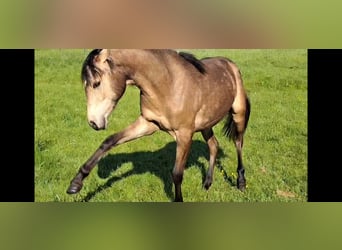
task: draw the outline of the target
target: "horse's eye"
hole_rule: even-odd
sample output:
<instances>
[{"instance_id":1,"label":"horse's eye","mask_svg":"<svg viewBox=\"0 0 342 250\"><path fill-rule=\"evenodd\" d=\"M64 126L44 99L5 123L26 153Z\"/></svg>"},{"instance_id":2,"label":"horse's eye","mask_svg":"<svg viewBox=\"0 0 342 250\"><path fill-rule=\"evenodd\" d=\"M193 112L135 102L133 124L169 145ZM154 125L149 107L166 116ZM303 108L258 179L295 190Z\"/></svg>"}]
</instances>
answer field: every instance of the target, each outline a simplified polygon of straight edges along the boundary
<instances>
[{"instance_id":1,"label":"horse's eye","mask_svg":"<svg viewBox=\"0 0 342 250\"><path fill-rule=\"evenodd\" d=\"M100 81L96 81L98 82L94 82L93 87L94 89L98 87L100 85Z\"/></svg>"}]
</instances>

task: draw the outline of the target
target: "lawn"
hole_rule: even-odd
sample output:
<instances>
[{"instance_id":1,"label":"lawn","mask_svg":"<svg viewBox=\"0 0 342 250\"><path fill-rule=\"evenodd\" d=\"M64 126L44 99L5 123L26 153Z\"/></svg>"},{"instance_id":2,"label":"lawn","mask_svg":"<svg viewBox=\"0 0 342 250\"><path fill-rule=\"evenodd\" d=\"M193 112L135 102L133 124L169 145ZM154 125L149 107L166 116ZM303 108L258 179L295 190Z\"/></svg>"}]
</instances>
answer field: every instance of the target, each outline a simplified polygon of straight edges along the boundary
<instances>
[{"instance_id":1,"label":"lawn","mask_svg":"<svg viewBox=\"0 0 342 250\"><path fill-rule=\"evenodd\" d=\"M161 132L119 146L111 150L98 164L84 182L84 186L80 193L75 195L66 194L67 187L79 168L90 156L107 136L124 128L135 120L139 114L139 89L129 86L109 120L109 129L102 131L95 131L87 124L85 92L80 80L80 73L82 64L90 49L66 50L35 50L35 146L35 201L41 202L52 201L70 202L77 201L105 202L118 201L139 201L170 202L174 197L171 175L175 156L175 142L168 134ZM238 65L242 73L245 86L251 101L252 110L244 141L243 157L246 170L247 188L245 192L240 192L235 185L237 160L234 144L226 139L221 131L223 126L222 122L216 125L214 131L221 146L213 184L208 192L202 188L203 176L208 167L208 152L207 147L200 134L195 134L182 185L184 202L269 202L273 201L290 202L307 201L307 50L217 50L211 49L191 50L187 49L199 58L218 55L229 57Z\"/></svg>"}]
</instances>

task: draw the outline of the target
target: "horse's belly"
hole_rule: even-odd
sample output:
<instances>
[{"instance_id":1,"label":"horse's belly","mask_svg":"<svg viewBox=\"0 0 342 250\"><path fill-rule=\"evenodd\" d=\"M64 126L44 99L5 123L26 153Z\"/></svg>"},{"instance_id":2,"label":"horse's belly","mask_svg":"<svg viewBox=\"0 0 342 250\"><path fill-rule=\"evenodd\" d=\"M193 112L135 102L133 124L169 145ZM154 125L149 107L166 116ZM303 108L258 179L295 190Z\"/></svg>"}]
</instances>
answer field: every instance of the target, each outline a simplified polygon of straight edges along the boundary
<instances>
[{"instance_id":1,"label":"horse's belly","mask_svg":"<svg viewBox=\"0 0 342 250\"><path fill-rule=\"evenodd\" d=\"M204 107L200 109L195 118L195 131L199 131L204 129L213 127L215 125L227 115L230 109L231 105L224 105L226 106L212 107Z\"/></svg>"}]
</instances>

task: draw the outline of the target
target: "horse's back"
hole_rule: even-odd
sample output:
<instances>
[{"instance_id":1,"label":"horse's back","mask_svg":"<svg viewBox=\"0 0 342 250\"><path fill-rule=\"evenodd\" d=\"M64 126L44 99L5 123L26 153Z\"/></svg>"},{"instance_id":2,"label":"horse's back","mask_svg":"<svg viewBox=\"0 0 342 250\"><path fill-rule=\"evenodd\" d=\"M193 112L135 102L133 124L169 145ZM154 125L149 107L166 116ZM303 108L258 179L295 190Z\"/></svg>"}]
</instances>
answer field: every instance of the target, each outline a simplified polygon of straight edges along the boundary
<instances>
[{"instance_id":1,"label":"horse's back","mask_svg":"<svg viewBox=\"0 0 342 250\"><path fill-rule=\"evenodd\" d=\"M229 59L222 57L212 57L210 58L206 58L201 60L205 67L206 72L202 81L198 83L201 89L202 94L201 103L201 107L196 116L195 122L195 126L198 131L207 127L212 127L224 117L227 115L233 104L236 94L236 83L237 85L236 77L237 67Z\"/></svg>"},{"instance_id":2,"label":"horse's back","mask_svg":"<svg viewBox=\"0 0 342 250\"><path fill-rule=\"evenodd\" d=\"M222 57L209 57L201 60L204 64L210 76L215 77L215 76L220 77L225 76L223 77L228 77L234 80L236 75L239 71L238 67L237 66L233 61L228 58ZM230 81L226 83L230 84Z\"/></svg>"}]
</instances>

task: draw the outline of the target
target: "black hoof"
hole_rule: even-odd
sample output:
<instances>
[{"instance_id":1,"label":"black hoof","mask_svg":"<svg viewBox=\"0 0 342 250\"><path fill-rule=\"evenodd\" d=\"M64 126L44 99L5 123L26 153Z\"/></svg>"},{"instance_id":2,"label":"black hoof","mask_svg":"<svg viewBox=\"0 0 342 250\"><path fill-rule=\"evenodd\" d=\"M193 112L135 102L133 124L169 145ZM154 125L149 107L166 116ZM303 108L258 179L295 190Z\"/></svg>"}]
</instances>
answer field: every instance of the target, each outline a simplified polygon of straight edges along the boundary
<instances>
[{"instance_id":1,"label":"black hoof","mask_svg":"<svg viewBox=\"0 0 342 250\"><path fill-rule=\"evenodd\" d=\"M211 178L207 176L204 182L203 186L207 191L209 189L212 184L212 178Z\"/></svg>"},{"instance_id":2,"label":"black hoof","mask_svg":"<svg viewBox=\"0 0 342 250\"><path fill-rule=\"evenodd\" d=\"M246 182L244 181L239 181L241 182L237 181L237 186L240 191L245 191L246 187Z\"/></svg>"},{"instance_id":3,"label":"black hoof","mask_svg":"<svg viewBox=\"0 0 342 250\"><path fill-rule=\"evenodd\" d=\"M212 183L208 181L205 181L204 185L203 186L206 190L210 190L209 189Z\"/></svg>"},{"instance_id":4,"label":"black hoof","mask_svg":"<svg viewBox=\"0 0 342 250\"><path fill-rule=\"evenodd\" d=\"M83 184L81 183L74 183L72 182L67 190L67 193L70 194L75 194L79 192L82 188Z\"/></svg>"},{"instance_id":5,"label":"black hoof","mask_svg":"<svg viewBox=\"0 0 342 250\"><path fill-rule=\"evenodd\" d=\"M181 194L181 196L177 196L176 194L174 201L175 202L183 202L183 198Z\"/></svg>"}]
</instances>

